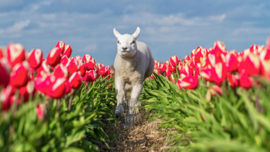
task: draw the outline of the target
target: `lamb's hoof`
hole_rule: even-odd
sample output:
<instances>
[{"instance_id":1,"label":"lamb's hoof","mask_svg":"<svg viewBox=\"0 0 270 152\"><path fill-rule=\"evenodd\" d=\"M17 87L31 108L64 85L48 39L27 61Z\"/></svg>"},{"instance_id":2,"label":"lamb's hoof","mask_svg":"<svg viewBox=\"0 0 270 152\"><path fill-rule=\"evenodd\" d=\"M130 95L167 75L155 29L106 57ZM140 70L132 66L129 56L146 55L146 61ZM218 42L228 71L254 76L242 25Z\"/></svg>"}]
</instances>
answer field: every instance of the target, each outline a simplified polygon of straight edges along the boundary
<instances>
[{"instance_id":1,"label":"lamb's hoof","mask_svg":"<svg viewBox=\"0 0 270 152\"><path fill-rule=\"evenodd\" d=\"M133 115L129 114L128 115L124 124L124 128L126 129L130 129L132 127L133 123Z\"/></svg>"},{"instance_id":2,"label":"lamb's hoof","mask_svg":"<svg viewBox=\"0 0 270 152\"><path fill-rule=\"evenodd\" d=\"M124 111L123 105L121 104L117 106L115 112L116 119L117 118L121 118Z\"/></svg>"}]
</instances>

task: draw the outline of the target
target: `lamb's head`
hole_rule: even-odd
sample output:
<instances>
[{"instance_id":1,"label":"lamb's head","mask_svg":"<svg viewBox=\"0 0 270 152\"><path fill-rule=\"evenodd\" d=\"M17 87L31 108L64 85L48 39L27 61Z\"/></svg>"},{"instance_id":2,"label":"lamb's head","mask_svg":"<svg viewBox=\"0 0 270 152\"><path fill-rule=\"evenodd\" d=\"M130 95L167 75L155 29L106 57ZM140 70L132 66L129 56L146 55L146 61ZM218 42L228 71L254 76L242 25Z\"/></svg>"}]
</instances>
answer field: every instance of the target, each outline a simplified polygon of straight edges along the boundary
<instances>
[{"instance_id":1,"label":"lamb's head","mask_svg":"<svg viewBox=\"0 0 270 152\"><path fill-rule=\"evenodd\" d=\"M134 34L130 35L131 34L124 34L122 35L114 28L113 32L118 41L117 42L117 50L118 54L122 56L123 57L131 57L135 55L137 51L136 39L137 39L140 33L140 29L138 26Z\"/></svg>"}]
</instances>

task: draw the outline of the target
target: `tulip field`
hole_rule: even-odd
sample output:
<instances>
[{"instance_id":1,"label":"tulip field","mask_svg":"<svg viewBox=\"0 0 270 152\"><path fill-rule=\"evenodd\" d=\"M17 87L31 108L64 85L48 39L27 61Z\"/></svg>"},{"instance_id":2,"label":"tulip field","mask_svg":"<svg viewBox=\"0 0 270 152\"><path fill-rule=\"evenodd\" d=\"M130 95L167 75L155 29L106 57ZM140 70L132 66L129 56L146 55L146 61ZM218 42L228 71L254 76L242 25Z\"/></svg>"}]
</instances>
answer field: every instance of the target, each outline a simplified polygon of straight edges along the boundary
<instances>
[{"instance_id":1,"label":"tulip field","mask_svg":"<svg viewBox=\"0 0 270 152\"><path fill-rule=\"evenodd\" d=\"M270 37L265 46L253 45L241 52L234 50L228 51L223 43L219 41L215 42L213 48L203 48L199 46L195 49L181 61L177 56L173 56L167 61L163 63L155 61L154 73L144 81L144 87L140 99L146 112L151 113L150 121L158 119L161 123L160 128L171 129L163 134L172 137L166 142L168 151L214 152L225 151L265 152L270 151L269 142L270 136ZM103 128L106 125L115 125L117 121L114 115L114 111L116 103L116 94L114 84L114 71L109 67L96 62L92 56L88 55L71 57L72 51L71 47L60 40L45 58L41 49L33 49L28 53L21 44L10 43L6 48L0 48L0 99L1 103L0 120L0 151L98 151L100 142L110 148L106 141L110 137Z\"/></svg>"}]
</instances>

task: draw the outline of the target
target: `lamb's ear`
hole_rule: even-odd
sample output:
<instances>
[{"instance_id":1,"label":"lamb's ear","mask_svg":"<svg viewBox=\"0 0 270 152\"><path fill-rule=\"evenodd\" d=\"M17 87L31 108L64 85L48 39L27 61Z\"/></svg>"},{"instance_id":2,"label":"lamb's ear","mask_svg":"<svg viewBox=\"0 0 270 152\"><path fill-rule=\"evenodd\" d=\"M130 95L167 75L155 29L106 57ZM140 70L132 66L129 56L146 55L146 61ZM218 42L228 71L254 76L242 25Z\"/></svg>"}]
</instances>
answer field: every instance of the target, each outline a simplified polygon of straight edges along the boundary
<instances>
[{"instance_id":1,"label":"lamb's ear","mask_svg":"<svg viewBox=\"0 0 270 152\"><path fill-rule=\"evenodd\" d=\"M138 26L137 28L133 35L134 38L137 39L140 33L140 28Z\"/></svg>"},{"instance_id":2,"label":"lamb's ear","mask_svg":"<svg viewBox=\"0 0 270 152\"><path fill-rule=\"evenodd\" d=\"M119 39L117 38L121 35L114 27L113 31L116 38Z\"/></svg>"}]
</instances>

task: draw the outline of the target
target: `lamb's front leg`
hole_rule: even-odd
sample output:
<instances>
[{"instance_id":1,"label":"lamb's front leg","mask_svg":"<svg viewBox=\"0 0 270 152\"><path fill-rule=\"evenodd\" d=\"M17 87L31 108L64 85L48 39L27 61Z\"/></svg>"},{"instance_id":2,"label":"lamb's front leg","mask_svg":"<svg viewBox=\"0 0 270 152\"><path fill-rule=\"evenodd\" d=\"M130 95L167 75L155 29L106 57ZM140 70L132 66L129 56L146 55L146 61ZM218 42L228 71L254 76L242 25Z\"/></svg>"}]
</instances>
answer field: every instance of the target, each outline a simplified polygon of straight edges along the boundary
<instances>
[{"instance_id":1,"label":"lamb's front leg","mask_svg":"<svg viewBox=\"0 0 270 152\"><path fill-rule=\"evenodd\" d=\"M133 115L138 113L139 112L139 108L141 105L141 101L140 103L139 98L141 94L141 92L143 88L143 84L135 84L132 88L131 96L131 100L130 98L128 109L129 107L128 114L128 115L125 122L124 127L127 128L131 128L133 124Z\"/></svg>"},{"instance_id":2,"label":"lamb's front leg","mask_svg":"<svg viewBox=\"0 0 270 152\"><path fill-rule=\"evenodd\" d=\"M124 111L123 102L125 99L125 93L124 88L125 84L123 80L121 79L117 79L115 80L115 84L117 95L116 94L117 104L115 112L116 117L121 117Z\"/></svg>"}]
</instances>

